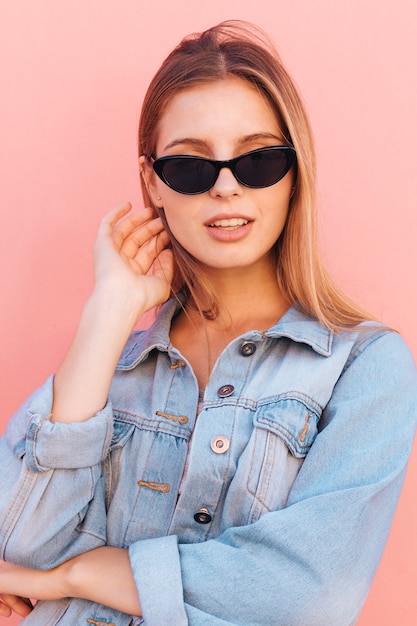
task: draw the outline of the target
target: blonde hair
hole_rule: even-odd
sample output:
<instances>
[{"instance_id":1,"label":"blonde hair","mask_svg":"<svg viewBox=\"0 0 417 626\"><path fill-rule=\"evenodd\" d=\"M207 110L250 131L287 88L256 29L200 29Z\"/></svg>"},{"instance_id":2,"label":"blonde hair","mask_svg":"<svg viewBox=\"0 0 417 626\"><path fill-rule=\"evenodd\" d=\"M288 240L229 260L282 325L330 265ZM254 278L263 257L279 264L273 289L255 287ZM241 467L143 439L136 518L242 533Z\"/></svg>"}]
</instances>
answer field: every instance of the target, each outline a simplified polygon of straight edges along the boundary
<instances>
[{"instance_id":1,"label":"blonde hair","mask_svg":"<svg viewBox=\"0 0 417 626\"><path fill-rule=\"evenodd\" d=\"M333 331L354 327L371 316L348 299L335 285L324 268L318 249L316 215L316 163L312 132L301 98L293 81L286 70L273 44L261 30L250 24L240 21L225 21L203 32L186 36L164 61L151 82L144 99L139 124L139 155L154 157L158 134L158 123L171 99L182 90L235 76L247 81L265 96L278 117L286 141L295 148L297 155L294 192L291 198L288 218L282 233L275 245L278 283L289 301L297 304L308 315L316 319ZM218 306L215 292L196 261L171 235L175 264L172 290L177 298L190 301L208 317L215 317ZM169 233L164 213L154 205L142 179L142 191L145 203L160 214Z\"/></svg>"}]
</instances>

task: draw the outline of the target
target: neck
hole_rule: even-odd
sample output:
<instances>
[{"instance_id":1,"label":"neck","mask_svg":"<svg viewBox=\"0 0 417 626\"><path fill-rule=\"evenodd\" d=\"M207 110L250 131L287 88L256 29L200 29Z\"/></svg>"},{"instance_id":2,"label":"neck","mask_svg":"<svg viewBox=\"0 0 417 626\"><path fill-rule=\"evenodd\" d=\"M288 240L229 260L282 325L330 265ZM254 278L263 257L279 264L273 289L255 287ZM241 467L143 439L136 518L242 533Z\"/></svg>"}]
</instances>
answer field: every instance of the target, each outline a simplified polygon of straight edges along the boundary
<instances>
[{"instance_id":1,"label":"neck","mask_svg":"<svg viewBox=\"0 0 417 626\"><path fill-rule=\"evenodd\" d=\"M285 312L290 304L284 296L279 288L275 272L264 272L260 274L249 270L223 271L209 276L218 298L219 306L218 316L214 319L204 319L195 308L188 306L174 318L171 330L171 341L189 361L195 374L200 389L204 389L216 360L228 343L238 336L252 330L264 331L271 327Z\"/></svg>"},{"instance_id":2,"label":"neck","mask_svg":"<svg viewBox=\"0 0 417 626\"><path fill-rule=\"evenodd\" d=\"M266 269L265 264L262 271L252 267L248 268L206 272L218 298L219 308L216 319L204 319L196 307L188 306L174 318L171 330L171 340L193 367L200 389L205 387L217 358L227 345L236 337L252 330L264 331L271 327L285 312L290 305L280 289L276 277L276 270L270 263Z\"/></svg>"},{"instance_id":3,"label":"neck","mask_svg":"<svg viewBox=\"0 0 417 626\"><path fill-rule=\"evenodd\" d=\"M267 266L214 271L206 272L218 298L219 307L215 320L207 320L208 324L223 330L235 330L237 334L250 329L265 329L278 320L290 305L279 286L276 275L276 268L269 262ZM200 315L194 308L188 306L187 311L194 319Z\"/></svg>"}]
</instances>

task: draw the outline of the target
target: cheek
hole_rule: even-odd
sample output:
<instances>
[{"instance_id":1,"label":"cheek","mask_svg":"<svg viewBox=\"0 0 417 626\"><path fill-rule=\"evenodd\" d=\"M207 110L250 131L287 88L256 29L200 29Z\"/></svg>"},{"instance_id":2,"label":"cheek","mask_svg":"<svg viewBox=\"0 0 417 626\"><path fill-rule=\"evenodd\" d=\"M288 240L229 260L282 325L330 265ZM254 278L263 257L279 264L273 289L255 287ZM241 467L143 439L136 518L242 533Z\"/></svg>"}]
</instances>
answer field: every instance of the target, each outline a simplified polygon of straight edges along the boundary
<instances>
[{"instance_id":1,"label":"cheek","mask_svg":"<svg viewBox=\"0 0 417 626\"><path fill-rule=\"evenodd\" d=\"M290 192L288 189L288 192L280 193L273 196L265 194L265 198L260 200L259 205L267 223L268 222L271 228L275 230L283 227L287 220L289 211L290 199Z\"/></svg>"},{"instance_id":2,"label":"cheek","mask_svg":"<svg viewBox=\"0 0 417 626\"><path fill-rule=\"evenodd\" d=\"M166 202L163 211L163 222L167 225L169 234L177 240L183 247L188 247L184 244L190 239L188 234L191 230L190 218L186 217L190 214L184 206L180 199L178 202Z\"/></svg>"}]
</instances>

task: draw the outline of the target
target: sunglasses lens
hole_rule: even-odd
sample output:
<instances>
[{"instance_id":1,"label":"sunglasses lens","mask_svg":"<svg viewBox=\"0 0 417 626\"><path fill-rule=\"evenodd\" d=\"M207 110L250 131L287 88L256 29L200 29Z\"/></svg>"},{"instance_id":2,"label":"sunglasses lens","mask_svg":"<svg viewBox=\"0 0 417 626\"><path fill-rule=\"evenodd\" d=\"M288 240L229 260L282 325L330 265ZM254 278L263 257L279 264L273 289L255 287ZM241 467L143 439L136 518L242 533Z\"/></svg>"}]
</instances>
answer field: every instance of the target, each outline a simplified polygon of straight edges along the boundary
<instances>
[{"instance_id":1,"label":"sunglasses lens","mask_svg":"<svg viewBox=\"0 0 417 626\"><path fill-rule=\"evenodd\" d=\"M210 162L202 159L182 157L170 159L163 162L162 170L162 174L167 184L180 193L191 194L201 193L209 189L214 185L216 177L216 169Z\"/></svg>"},{"instance_id":2,"label":"sunglasses lens","mask_svg":"<svg viewBox=\"0 0 417 626\"><path fill-rule=\"evenodd\" d=\"M243 185L254 188L261 188L273 185L281 179L289 170L294 160L293 151L286 149L267 149L253 152L244 156L236 162L235 169L236 175Z\"/></svg>"}]
</instances>

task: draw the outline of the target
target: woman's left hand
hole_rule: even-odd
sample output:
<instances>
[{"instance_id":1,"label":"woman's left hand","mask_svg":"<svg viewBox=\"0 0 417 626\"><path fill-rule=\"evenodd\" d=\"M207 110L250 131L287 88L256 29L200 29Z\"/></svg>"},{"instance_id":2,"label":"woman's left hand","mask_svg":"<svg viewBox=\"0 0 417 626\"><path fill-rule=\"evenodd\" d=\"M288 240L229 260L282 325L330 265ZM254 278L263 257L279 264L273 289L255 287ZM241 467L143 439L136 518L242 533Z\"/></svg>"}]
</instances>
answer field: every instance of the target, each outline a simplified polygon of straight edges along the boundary
<instances>
[{"instance_id":1,"label":"woman's left hand","mask_svg":"<svg viewBox=\"0 0 417 626\"><path fill-rule=\"evenodd\" d=\"M22 617L26 616L32 611L33 607L32 603L29 599L14 595L4 594L0 596L0 616L6 617L10 617L13 611L14 612Z\"/></svg>"}]
</instances>

